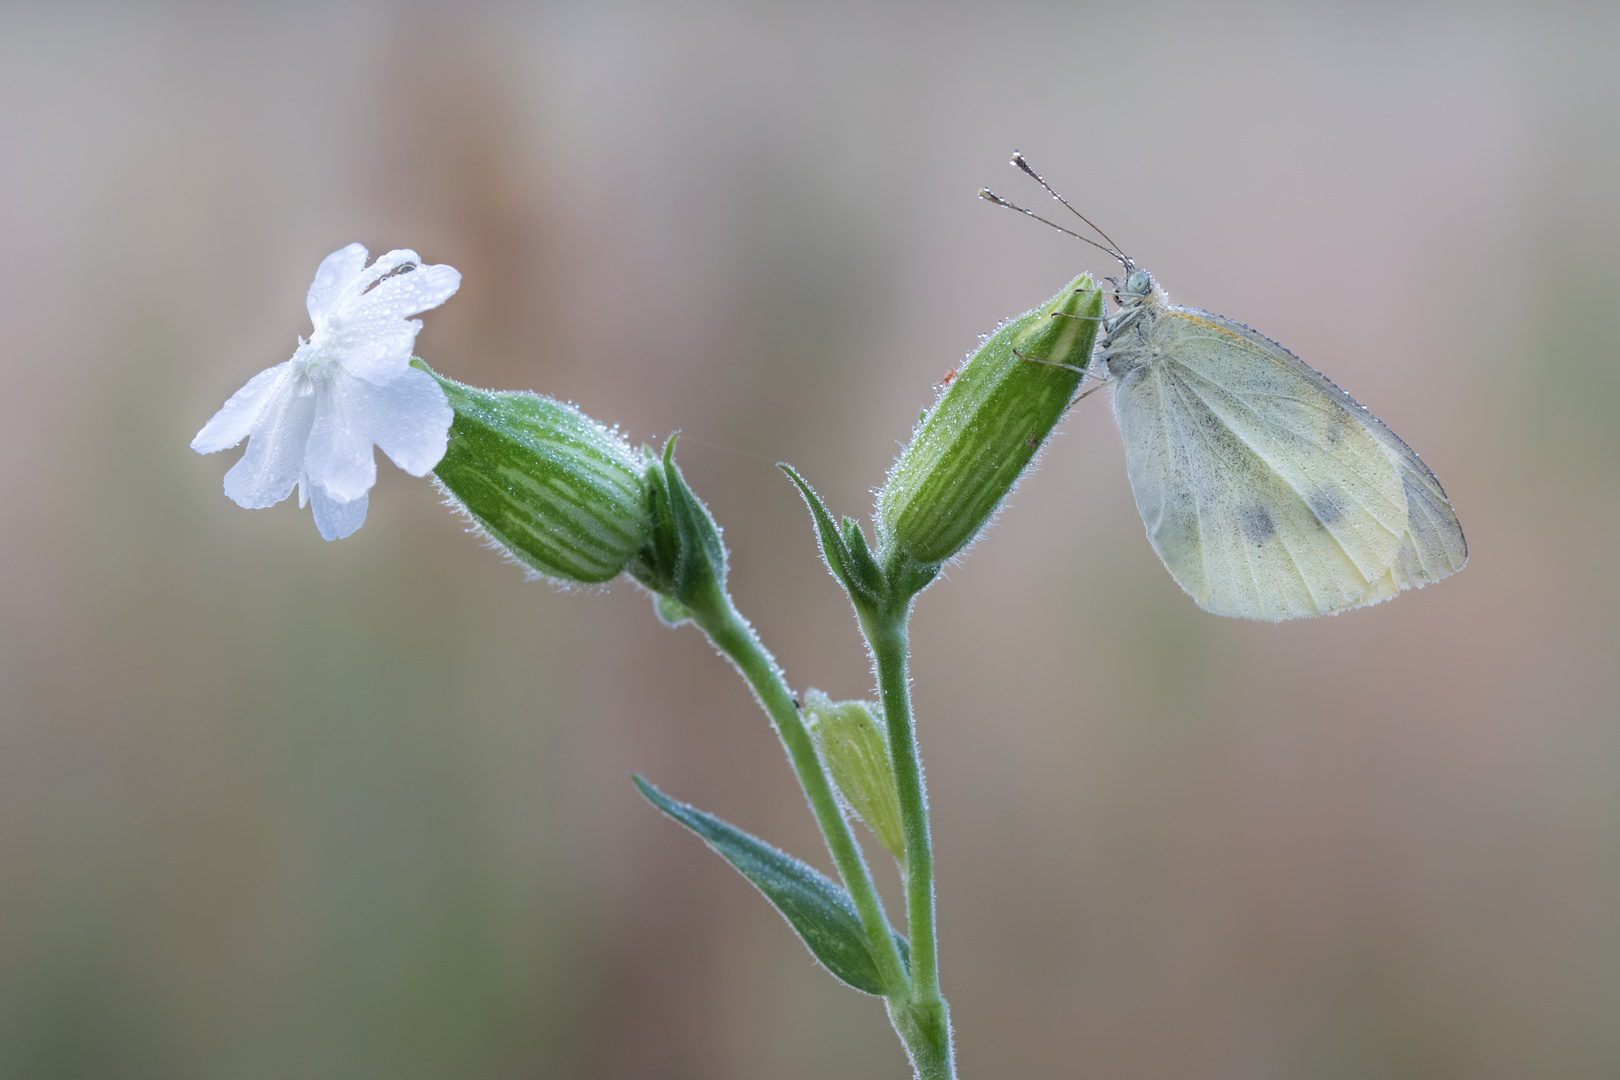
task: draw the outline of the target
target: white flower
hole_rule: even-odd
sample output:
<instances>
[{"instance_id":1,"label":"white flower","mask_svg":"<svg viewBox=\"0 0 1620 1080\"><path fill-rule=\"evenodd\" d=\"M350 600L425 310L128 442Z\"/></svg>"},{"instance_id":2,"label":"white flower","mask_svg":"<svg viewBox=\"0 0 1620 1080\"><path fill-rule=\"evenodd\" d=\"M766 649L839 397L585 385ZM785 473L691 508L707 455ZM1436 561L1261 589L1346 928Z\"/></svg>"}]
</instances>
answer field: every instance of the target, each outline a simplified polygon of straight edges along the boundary
<instances>
[{"instance_id":1,"label":"white flower","mask_svg":"<svg viewBox=\"0 0 1620 1080\"><path fill-rule=\"evenodd\" d=\"M409 364L421 321L407 317L441 304L459 288L460 274L449 265L423 265L413 250L392 250L366 268L367 249L355 242L324 258L307 293L307 309L315 329L290 360L261 372L235 393L195 437L190 447L200 453L214 453L250 439L245 455L224 475L224 493L244 508L265 508L282 501L297 487L300 507L309 501L319 533L328 541L348 536L364 523L369 491L377 479L373 445L380 446L395 464L412 475L423 476L443 459L453 412L435 379Z\"/></svg>"}]
</instances>

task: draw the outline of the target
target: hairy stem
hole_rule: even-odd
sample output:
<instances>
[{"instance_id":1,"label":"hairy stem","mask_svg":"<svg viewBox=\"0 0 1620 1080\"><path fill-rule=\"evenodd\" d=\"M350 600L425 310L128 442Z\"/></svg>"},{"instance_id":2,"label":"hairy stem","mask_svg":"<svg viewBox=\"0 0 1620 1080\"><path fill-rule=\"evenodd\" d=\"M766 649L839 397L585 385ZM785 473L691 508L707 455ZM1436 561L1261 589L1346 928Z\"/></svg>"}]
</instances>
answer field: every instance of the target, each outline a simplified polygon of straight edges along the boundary
<instances>
[{"instance_id":1,"label":"hairy stem","mask_svg":"<svg viewBox=\"0 0 1620 1080\"><path fill-rule=\"evenodd\" d=\"M892 995L904 995L909 985L884 910L867 865L838 802L782 672L753 629L727 599L712 612L694 612L694 619L721 653L728 657L746 680L777 731L823 835L839 873L855 904L880 976Z\"/></svg>"},{"instance_id":2,"label":"hairy stem","mask_svg":"<svg viewBox=\"0 0 1620 1080\"><path fill-rule=\"evenodd\" d=\"M911 712L908 669L909 650L908 631L910 600L897 611L869 611L860 620L874 661L899 800L905 844L905 882L911 955L911 989L904 1005L891 1001L891 1020L908 1047L919 1076L926 1080L955 1077L947 1003L940 993L936 939L932 852L926 794Z\"/></svg>"}]
</instances>

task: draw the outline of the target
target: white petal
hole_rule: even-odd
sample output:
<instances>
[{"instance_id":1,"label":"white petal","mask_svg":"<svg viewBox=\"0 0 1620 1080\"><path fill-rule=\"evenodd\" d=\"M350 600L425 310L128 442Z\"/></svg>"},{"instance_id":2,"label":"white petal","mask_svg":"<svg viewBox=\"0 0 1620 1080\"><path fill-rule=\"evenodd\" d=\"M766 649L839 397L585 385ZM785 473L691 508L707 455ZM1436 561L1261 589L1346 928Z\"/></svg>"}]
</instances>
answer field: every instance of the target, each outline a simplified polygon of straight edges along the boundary
<instances>
[{"instance_id":1,"label":"white petal","mask_svg":"<svg viewBox=\"0 0 1620 1080\"><path fill-rule=\"evenodd\" d=\"M360 294L334 314L329 324L328 338L348 372L380 385L401 374L407 368L422 321L406 317L437 305L457 290L461 275L446 265L432 265L384 279L368 293Z\"/></svg>"},{"instance_id":2,"label":"white petal","mask_svg":"<svg viewBox=\"0 0 1620 1080\"><path fill-rule=\"evenodd\" d=\"M367 284L347 299L340 313L345 319L359 316L370 311L385 311L404 318L438 306L458 290L461 278L458 271L446 264L421 264L413 251L399 250L380 257L366 273Z\"/></svg>"},{"instance_id":3,"label":"white petal","mask_svg":"<svg viewBox=\"0 0 1620 1080\"><path fill-rule=\"evenodd\" d=\"M327 306L325 314L327 318L341 320L347 315L355 315L363 306L361 297L370 295L398 276L413 273L420 269L420 257L411 249L394 249L377 258L369 267L359 266Z\"/></svg>"},{"instance_id":4,"label":"white petal","mask_svg":"<svg viewBox=\"0 0 1620 1080\"><path fill-rule=\"evenodd\" d=\"M421 265L415 252L403 248L387 253L353 280L316 330L315 346L334 355L348 372L380 386L405 372L422 322L407 317L439 305L457 290L461 275L447 264Z\"/></svg>"},{"instance_id":5,"label":"white petal","mask_svg":"<svg viewBox=\"0 0 1620 1080\"><path fill-rule=\"evenodd\" d=\"M323 539L330 541L344 538L355 532L364 523L368 504L368 493L363 493L354 500L343 502L336 500L317 484L310 487L310 499L315 523Z\"/></svg>"},{"instance_id":6,"label":"white petal","mask_svg":"<svg viewBox=\"0 0 1620 1080\"><path fill-rule=\"evenodd\" d=\"M420 258L413 249L394 249L378 257L372 265L367 268L363 276L365 280L363 284L357 284L357 292L367 292L376 287L379 281L391 275L402 266L409 265L414 268L420 264Z\"/></svg>"},{"instance_id":7,"label":"white petal","mask_svg":"<svg viewBox=\"0 0 1620 1080\"><path fill-rule=\"evenodd\" d=\"M326 257L320 265L308 291L306 305L312 324L318 326L332 311L336 303L365 267L367 249L358 243L352 243Z\"/></svg>"},{"instance_id":8,"label":"white petal","mask_svg":"<svg viewBox=\"0 0 1620 1080\"><path fill-rule=\"evenodd\" d=\"M366 399L365 422L370 439L380 446L395 464L411 475L422 476L439 463L446 452L449 428L455 416L443 390L431 375L412 367L394 381L380 387L356 381Z\"/></svg>"},{"instance_id":9,"label":"white petal","mask_svg":"<svg viewBox=\"0 0 1620 1080\"><path fill-rule=\"evenodd\" d=\"M258 373L235 393L197 434L189 446L198 453L212 453L234 446L250 434L276 391L278 381L291 376L291 360Z\"/></svg>"},{"instance_id":10,"label":"white petal","mask_svg":"<svg viewBox=\"0 0 1620 1080\"><path fill-rule=\"evenodd\" d=\"M376 482L376 466L372 448L369 385L338 372L315 396L318 400L302 466L316 490L324 489L331 498L342 503L362 497Z\"/></svg>"},{"instance_id":11,"label":"white petal","mask_svg":"<svg viewBox=\"0 0 1620 1080\"><path fill-rule=\"evenodd\" d=\"M262 508L271 506L287 497L303 472L305 449L315 414L314 395L299 395L289 381L287 391L272 396L253 428L245 455L224 477L224 490L226 495L245 508Z\"/></svg>"},{"instance_id":12,"label":"white petal","mask_svg":"<svg viewBox=\"0 0 1620 1080\"><path fill-rule=\"evenodd\" d=\"M363 312L357 317L334 315L313 342L336 357L344 370L350 374L376 384L385 384L408 370L416 336L422 327L421 320L406 320L389 312Z\"/></svg>"}]
</instances>

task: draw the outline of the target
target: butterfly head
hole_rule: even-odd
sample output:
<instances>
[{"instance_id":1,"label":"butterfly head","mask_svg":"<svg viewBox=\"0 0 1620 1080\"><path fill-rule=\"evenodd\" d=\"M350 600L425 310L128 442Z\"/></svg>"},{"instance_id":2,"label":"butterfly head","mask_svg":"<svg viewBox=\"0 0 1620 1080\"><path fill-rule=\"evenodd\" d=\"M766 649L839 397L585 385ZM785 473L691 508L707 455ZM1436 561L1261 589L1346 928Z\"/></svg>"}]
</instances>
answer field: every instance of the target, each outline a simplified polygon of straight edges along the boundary
<instances>
[{"instance_id":1,"label":"butterfly head","mask_svg":"<svg viewBox=\"0 0 1620 1080\"><path fill-rule=\"evenodd\" d=\"M1106 279L1114 285L1113 297L1117 305L1122 308L1134 307L1147 301L1158 293L1162 293L1152 275L1146 270L1130 266L1123 278L1110 277Z\"/></svg>"}]
</instances>

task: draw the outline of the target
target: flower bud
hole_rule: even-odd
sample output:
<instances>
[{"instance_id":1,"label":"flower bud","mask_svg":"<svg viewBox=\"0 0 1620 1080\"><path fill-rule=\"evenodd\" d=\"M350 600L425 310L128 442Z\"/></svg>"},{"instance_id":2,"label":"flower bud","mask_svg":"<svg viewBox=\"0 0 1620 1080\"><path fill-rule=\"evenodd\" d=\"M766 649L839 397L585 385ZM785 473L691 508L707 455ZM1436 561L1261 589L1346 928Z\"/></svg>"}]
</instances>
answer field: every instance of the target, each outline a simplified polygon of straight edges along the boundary
<instances>
[{"instance_id":1,"label":"flower bud","mask_svg":"<svg viewBox=\"0 0 1620 1080\"><path fill-rule=\"evenodd\" d=\"M541 576L561 582L598 583L613 579L635 557L652 527L643 478L645 464L622 437L564 402L531 393L483 391L437 376L454 412L446 453L433 472L449 499L516 560Z\"/></svg>"},{"instance_id":2,"label":"flower bud","mask_svg":"<svg viewBox=\"0 0 1620 1080\"><path fill-rule=\"evenodd\" d=\"M804 711L809 728L841 796L887 851L897 859L904 859L905 845L897 787L887 747L887 735L879 706L863 701L832 702L824 693L812 689L805 694Z\"/></svg>"},{"instance_id":3,"label":"flower bud","mask_svg":"<svg viewBox=\"0 0 1620 1080\"><path fill-rule=\"evenodd\" d=\"M920 564L937 564L961 552L987 524L1071 402L1088 365L1102 312L1102 296L1088 275L1081 275L1042 307L1005 322L958 371L932 410L924 415L879 495L876 521L880 548L891 557L895 549Z\"/></svg>"}]
</instances>

